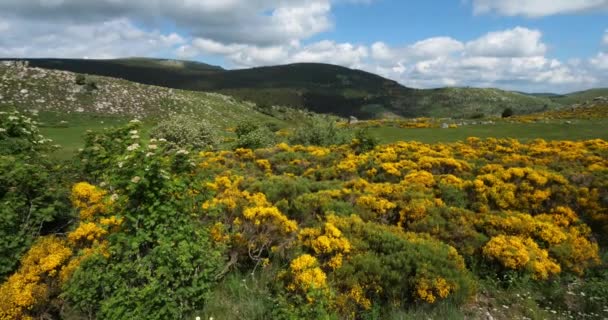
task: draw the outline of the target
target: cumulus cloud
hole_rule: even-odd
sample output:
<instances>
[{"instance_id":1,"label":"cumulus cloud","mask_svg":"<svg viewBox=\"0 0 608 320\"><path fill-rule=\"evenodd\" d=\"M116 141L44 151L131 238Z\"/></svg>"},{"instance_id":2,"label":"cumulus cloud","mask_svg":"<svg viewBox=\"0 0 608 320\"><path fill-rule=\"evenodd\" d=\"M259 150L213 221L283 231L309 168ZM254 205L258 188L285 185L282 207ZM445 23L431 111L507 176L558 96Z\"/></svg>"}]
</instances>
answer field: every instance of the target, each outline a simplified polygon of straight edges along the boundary
<instances>
[{"instance_id":1,"label":"cumulus cloud","mask_svg":"<svg viewBox=\"0 0 608 320\"><path fill-rule=\"evenodd\" d=\"M49 21L66 23L92 23L124 18L128 18L147 27L165 23L173 24L194 37L208 38L225 43L235 42L262 45L276 44L297 39L304 39L323 31L329 30L332 26L330 17L331 5L330 0L225 0L221 1L213 0L166 1L162 0L18 0L0 0L0 14L8 16L17 16L35 23L42 21Z\"/></svg>"},{"instance_id":2,"label":"cumulus cloud","mask_svg":"<svg viewBox=\"0 0 608 320\"><path fill-rule=\"evenodd\" d=\"M420 41L415 43L410 47L412 55L420 57L437 57L448 56L453 53L462 51L464 47L463 43L449 37L435 37Z\"/></svg>"},{"instance_id":3,"label":"cumulus cloud","mask_svg":"<svg viewBox=\"0 0 608 320\"><path fill-rule=\"evenodd\" d=\"M174 50L174 46L184 43L185 39L175 33L164 34L159 31L145 31L136 27L128 19L118 19L97 23L88 23L65 25L59 25L51 23L40 23L36 25L15 23L15 29L20 32L5 32L0 39L0 57L28 57L109 58L150 55L152 53L160 55Z\"/></svg>"},{"instance_id":4,"label":"cumulus cloud","mask_svg":"<svg viewBox=\"0 0 608 320\"><path fill-rule=\"evenodd\" d=\"M337 43L333 41L325 40L313 43L302 47L298 41L283 45L262 47L253 45L239 44L222 44L212 40L198 38L192 41L191 45L186 45L178 48L177 55L183 58L201 55L216 55L226 57L232 64L238 68L301 62L320 62L329 63L353 67L357 67L361 66L361 61L369 56L368 48L360 45L353 45L349 43Z\"/></svg>"},{"instance_id":5,"label":"cumulus cloud","mask_svg":"<svg viewBox=\"0 0 608 320\"><path fill-rule=\"evenodd\" d=\"M601 52L591 59L590 60L591 64L595 67L604 70L608 70L608 53Z\"/></svg>"},{"instance_id":6,"label":"cumulus cloud","mask_svg":"<svg viewBox=\"0 0 608 320\"><path fill-rule=\"evenodd\" d=\"M578 13L602 10L608 10L608 0L473 0L473 9L475 14L495 13L507 16L517 16L538 17L562 14Z\"/></svg>"},{"instance_id":7,"label":"cumulus cloud","mask_svg":"<svg viewBox=\"0 0 608 320\"><path fill-rule=\"evenodd\" d=\"M497 32L491 32L473 41L466 43L467 51L470 55L477 56L502 57L522 57L541 56L545 54L546 50L546 45L540 41L542 36L541 31L519 27L516 28Z\"/></svg>"}]
</instances>

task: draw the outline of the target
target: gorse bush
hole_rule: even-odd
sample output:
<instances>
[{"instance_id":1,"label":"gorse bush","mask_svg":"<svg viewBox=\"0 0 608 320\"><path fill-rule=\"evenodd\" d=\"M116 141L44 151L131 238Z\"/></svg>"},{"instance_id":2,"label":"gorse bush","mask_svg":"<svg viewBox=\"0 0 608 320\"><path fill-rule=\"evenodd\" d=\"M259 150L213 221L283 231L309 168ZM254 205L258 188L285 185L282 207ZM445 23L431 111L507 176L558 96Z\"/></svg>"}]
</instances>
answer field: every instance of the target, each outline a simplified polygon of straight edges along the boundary
<instances>
[{"instance_id":1,"label":"gorse bush","mask_svg":"<svg viewBox=\"0 0 608 320\"><path fill-rule=\"evenodd\" d=\"M280 143L267 147L216 151L177 149L175 143L152 138L146 146L139 136L140 123L134 122L125 127L87 134L85 147L80 153L79 182L73 185L70 199L77 218L63 234L40 236L21 258L20 265L0 287L0 319L62 317L67 309L75 316L101 319L222 317L228 302L245 301L230 314L254 317L268 316L278 319L351 319L380 318L446 306L455 309L470 302L480 285L493 281L496 288L510 288L523 281L542 289L579 287L601 297L605 282L598 240L602 241L608 225L605 197L608 191L608 144L604 140L547 142L540 139L526 143L505 139L468 139L464 142L430 145L411 141L378 146L364 134L332 147ZM342 130L322 117L314 126L327 129L322 135L308 135L305 141L331 145ZM564 306L598 311L602 300L574 294ZM244 124L235 130L244 138L264 126ZM246 294L264 295L241 299Z\"/></svg>"},{"instance_id":2,"label":"gorse bush","mask_svg":"<svg viewBox=\"0 0 608 320\"><path fill-rule=\"evenodd\" d=\"M185 148L204 149L213 148L218 145L219 140L212 125L207 121L203 119L199 119L190 115L174 115L160 122L151 130L150 135L154 138L167 140L170 144L176 148Z\"/></svg>"}]
</instances>

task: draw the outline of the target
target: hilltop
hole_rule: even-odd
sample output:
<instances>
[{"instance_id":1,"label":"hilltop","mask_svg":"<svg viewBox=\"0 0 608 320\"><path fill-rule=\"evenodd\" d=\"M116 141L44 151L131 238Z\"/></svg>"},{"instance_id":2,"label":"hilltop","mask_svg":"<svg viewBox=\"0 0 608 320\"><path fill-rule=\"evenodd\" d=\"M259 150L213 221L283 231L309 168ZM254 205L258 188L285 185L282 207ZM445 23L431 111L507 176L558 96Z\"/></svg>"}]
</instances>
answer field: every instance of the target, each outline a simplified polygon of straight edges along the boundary
<instances>
[{"instance_id":1,"label":"hilltop","mask_svg":"<svg viewBox=\"0 0 608 320\"><path fill-rule=\"evenodd\" d=\"M405 117L434 116L441 117L475 117L497 115L508 106L520 114L535 112L562 107L562 103L551 96L542 95L537 96L495 89L463 88L445 88L425 90L408 88L396 82L368 72L328 64L304 63L236 70L226 70L220 67L196 62L141 58L108 60L48 59L27 59L31 66L52 69L120 78L135 82L177 89L217 92L230 95L240 99L254 102L263 107L277 105L306 108L316 112L364 118Z\"/></svg>"}]
</instances>

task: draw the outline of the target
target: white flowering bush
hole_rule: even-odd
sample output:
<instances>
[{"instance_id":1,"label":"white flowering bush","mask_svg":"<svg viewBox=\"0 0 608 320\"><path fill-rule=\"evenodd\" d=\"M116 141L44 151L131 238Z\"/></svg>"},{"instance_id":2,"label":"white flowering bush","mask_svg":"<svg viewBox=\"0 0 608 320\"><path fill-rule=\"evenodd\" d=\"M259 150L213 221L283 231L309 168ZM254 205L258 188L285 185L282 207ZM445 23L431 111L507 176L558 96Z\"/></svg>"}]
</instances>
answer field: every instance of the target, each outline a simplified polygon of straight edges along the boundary
<instances>
[{"instance_id":1,"label":"white flowering bush","mask_svg":"<svg viewBox=\"0 0 608 320\"><path fill-rule=\"evenodd\" d=\"M17 111L11 112L0 112L0 154L13 154L28 151L38 151L50 148L49 144L52 140L46 138L40 134L38 127L38 122L27 116Z\"/></svg>"},{"instance_id":2,"label":"white flowering bush","mask_svg":"<svg viewBox=\"0 0 608 320\"><path fill-rule=\"evenodd\" d=\"M46 153L52 149L47 142L51 142L40 134L36 122L21 112L0 112L0 281L15 269L20 258L38 236L52 233L61 232L63 228L71 218L65 182L64 168L50 159Z\"/></svg>"},{"instance_id":3,"label":"white flowering bush","mask_svg":"<svg viewBox=\"0 0 608 320\"><path fill-rule=\"evenodd\" d=\"M158 123L156 127L152 129L151 134L152 138L166 139L168 143L178 149L186 148L203 149L213 148L218 145L219 140L212 125L208 121L191 116L185 115L176 115Z\"/></svg>"},{"instance_id":4,"label":"white flowering bush","mask_svg":"<svg viewBox=\"0 0 608 320\"><path fill-rule=\"evenodd\" d=\"M121 222L120 227L107 240L108 255L98 254L85 259L64 287L64 297L73 309L85 315L95 314L98 319L184 319L203 307L225 264L226 249L224 245L213 242L208 231L211 222L201 219L206 215L201 205L211 197L207 192L197 192L192 198L193 191L192 186L208 179L207 173L198 172L192 155L188 150L175 148L166 138L153 138L146 142L139 137L140 124L132 121L126 128L116 128L89 134L80 158L84 165L81 177L113 192L111 211Z\"/></svg>"}]
</instances>

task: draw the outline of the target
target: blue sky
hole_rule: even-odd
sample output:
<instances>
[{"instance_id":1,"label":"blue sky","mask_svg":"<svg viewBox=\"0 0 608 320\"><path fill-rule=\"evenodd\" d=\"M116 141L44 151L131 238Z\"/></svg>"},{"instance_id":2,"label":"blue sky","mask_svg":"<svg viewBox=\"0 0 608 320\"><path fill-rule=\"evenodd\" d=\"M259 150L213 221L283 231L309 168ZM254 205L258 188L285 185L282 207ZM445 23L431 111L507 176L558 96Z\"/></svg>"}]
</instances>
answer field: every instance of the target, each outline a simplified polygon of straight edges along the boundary
<instances>
[{"instance_id":1,"label":"blue sky","mask_svg":"<svg viewBox=\"0 0 608 320\"><path fill-rule=\"evenodd\" d=\"M392 45L399 45L418 41L437 36L449 36L457 39L472 40L489 31L503 30L518 26L542 30L544 41L550 45L550 52L552 56L562 59L589 57L597 53L601 46L601 37L608 28L608 11L593 14L588 12L539 17L505 16L497 14L477 15L473 13L472 4L459 1L433 0L419 1L379 0L369 4L342 4L336 6L333 13L336 25L334 30L317 36L318 39L328 38L343 42L353 41L371 44L380 40Z\"/></svg>"},{"instance_id":2,"label":"blue sky","mask_svg":"<svg viewBox=\"0 0 608 320\"><path fill-rule=\"evenodd\" d=\"M45 57L108 58L138 56L196 60L231 68L241 68L299 62L325 62L370 71L395 80L407 86L421 88L448 86L498 87L506 90L567 92L595 87L608 87L608 0L434 0L420 1L388 0L195 0L170 2L159 0L0 0L0 57Z\"/></svg>"}]
</instances>

